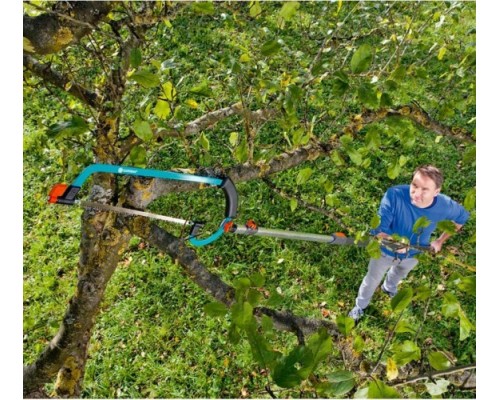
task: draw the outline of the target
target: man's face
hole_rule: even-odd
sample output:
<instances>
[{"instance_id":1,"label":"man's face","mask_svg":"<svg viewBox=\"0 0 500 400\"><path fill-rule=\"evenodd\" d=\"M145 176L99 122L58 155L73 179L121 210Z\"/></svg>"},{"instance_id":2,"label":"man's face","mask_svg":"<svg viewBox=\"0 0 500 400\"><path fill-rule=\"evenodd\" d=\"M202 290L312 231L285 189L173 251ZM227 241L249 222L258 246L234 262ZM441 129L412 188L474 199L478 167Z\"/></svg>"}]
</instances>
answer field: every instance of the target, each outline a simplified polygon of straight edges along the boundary
<instances>
[{"instance_id":1,"label":"man's face","mask_svg":"<svg viewBox=\"0 0 500 400\"><path fill-rule=\"evenodd\" d=\"M417 172L414 177L411 183L410 188L410 195L412 204L420 208L425 208L429 206L433 203L434 197L440 192L440 188L437 188L435 182L430 178Z\"/></svg>"}]
</instances>

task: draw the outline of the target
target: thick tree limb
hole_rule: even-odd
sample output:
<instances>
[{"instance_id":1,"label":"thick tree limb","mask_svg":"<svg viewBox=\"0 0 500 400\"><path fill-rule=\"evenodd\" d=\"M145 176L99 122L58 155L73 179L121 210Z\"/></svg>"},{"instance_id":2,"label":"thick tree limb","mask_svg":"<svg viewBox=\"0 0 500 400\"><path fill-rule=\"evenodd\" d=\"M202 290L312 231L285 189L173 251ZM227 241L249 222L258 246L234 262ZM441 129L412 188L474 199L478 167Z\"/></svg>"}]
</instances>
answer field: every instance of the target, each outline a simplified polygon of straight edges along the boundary
<instances>
[{"instance_id":1,"label":"thick tree limb","mask_svg":"<svg viewBox=\"0 0 500 400\"><path fill-rule=\"evenodd\" d=\"M44 81L49 82L60 89L66 91L82 101L86 104L93 108L96 108L98 104L98 98L97 94L74 82L68 77L58 73L51 68L50 65L40 63L31 56L24 54L23 57L23 63L25 68L44 80Z\"/></svg>"},{"instance_id":2,"label":"thick tree limb","mask_svg":"<svg viewBox=\"0 0 500 400\"><path fill-rule=\"evenodd\" d=\"M70 45L77 42L84 36L90 33L95 25L107 15L114 5L113 2L101 1L76 1L74 2L63 2L54 6L59 8L55 11L47 11L47 13L34 17L27 15L23 15L23 35L25 39L25 46L24 50L31 53L44 54L49 54L57 52ZM66 9L61 9L64 5Z\"/></svg>"},{"instance_id":3,"label":"thick tree limb","mask_svg":"<svg viewBox=\"0 0 500 400\"><path fill-rule=\"evenodd\" d=\"M391 116L399 116L407 118L411 120L421 127L431 131L439 135L451 137L466 142L475 142L471 134L462 129L451 128L433 119L421 106L416 103L411 103L413 104L400 106L396 108L373 110L367 110L353 117L350 124L344 128L345 133L355 134L365 126L369 124L379 122Z\"/></svg>"},{"instance_id":4,"label":"thick tree limb","mask_svg":"<svg viewBox=\"0 0 500 400\"><path fill-rule=\"evenodd\" d=\"M242 115L246 114L251 121L258 122L264 122L268 120L277 112L273 110L258 110L249 112L244 109L240 101L230 106L209 112L198 118L184 125L179 123L174 125L171 129L162 129L157 132L158 137L186 137L193 136L216 125L216 124L224 119L234 115Z\"/></svg>"},{"instance_id":5,"label":"thick tree limb","mask_svg":"<svg viewBox=\"0 0 500 400\"><path fill-rule=\"evenodd\" d=\"M252 165L247 164L239 165L219 171L220 174L231 178L234 183L249 181L262 178L295 167L306 161L315 159L321 156L327 156L335 149L339 147L339 144L335 138L328 142L315 142L281 154L267 162L259 163ZM136 179L133 184L130 191L128 200L130 204L137 208L146 208L148 204L157 198L167 193L188 191L199 189L199 185L159 179L150 180L145 184L141 181Z\"/></svg>"},{"instance_id":6,"label":"thick tree limb","mask_svg":"<svg viewBox=\"0 0 500 400\"><path fill-rule=\"evenodd\" d=\"M132 233L140 237L148 243L169 255L172 259L182 267L184 272L201 288L212 296L213 298L229 307L231 306L235 299L235 290L224 282L216 275L208 271L207 269L197 258L196 252L185 243L167 232L146 218L142 217L134 217L130 218L131 224L129 225ZM332 336L336 336L338 332L337 326L329 321L311 319L297 316L289 312L278 311L263 307L259 307L254 310L255 316L267 315L272 318L277 329L288 331L295 333L299 336L309 334L316 331L321 327L325 327Z\"/></svg>"}]
</instances>

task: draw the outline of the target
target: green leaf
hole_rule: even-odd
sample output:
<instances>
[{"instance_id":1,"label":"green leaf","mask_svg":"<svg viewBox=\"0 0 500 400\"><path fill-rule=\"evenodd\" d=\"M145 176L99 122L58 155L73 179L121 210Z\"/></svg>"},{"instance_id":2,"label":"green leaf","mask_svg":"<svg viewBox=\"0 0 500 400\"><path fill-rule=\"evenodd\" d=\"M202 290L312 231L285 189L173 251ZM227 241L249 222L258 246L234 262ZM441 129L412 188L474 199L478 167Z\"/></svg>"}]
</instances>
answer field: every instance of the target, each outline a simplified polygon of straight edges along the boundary
<instances>
[{"instance_id":1,"label":"green leaf","mask_svg":"<svg viewBox=\"0 0 500 400\"><path fill-rule=\"evenodd\" d=\"M347 148L346 151L349 157L354 164L358 166L362 164L363 161L361 153L357 150L353 148Z\"/></svg>"},{"instance_id":2,"label":"green leaf","mask_svg":"<svg viewBox=\"0 0 500 400\"><path fill-rule=\"evenodd\" d=\"M400 319L395 328L395 332L398 333L415 333L416 331L415 327L407 320L405 319Z\"/></svg>"},{"instance_id":3,"label":"green leaf","mask_svg":"<svg viewBox=\"0 0 500 400\"><path fill-rule=\"evenodd\" d=\"M300 3L297 1L288 1L284 3L278 15L286 21L290 21L292 18L296 13L300 6Z\"/></svg>"},{"instance_id":4,"label":"green leaf","mask_svg":"<svg viewBox=\"0 0 500 400\"><path fill-rule=\"evenodd\" d=\"M243 329L244 328L251 324L254 319L253 314L253 308L250 303L245 301L241 303L239 302L235 303L231 308L231 314L232 320L236 325L238 327Z\"/></svg>"},{"instance_id":5,"label":"green leaf","mask_svg":"<svg viewBox=\"0 0 500 400\"><path fill-rule=\"evenodd\" d=\"M84 119L78 116L74 116L68 121L60 122L53 124L48 128L47 135L54 138L65 136L77 136L86 132L89 131L89 127Z\"/></svg>"},{"instance_id":6,"label":"green leaf","mask_svg":"<svg viewBox=\"0 0 500 400\"><path fill-rule=\"evenodd\" d=\"M353 347L356 352L361 353L363 350L365 346L365 343L363 339L360 335L355 335L353 343Z\"/></svg>"},{"instance_id":7,"label":"green leaf","mask_svg":"<svg viewBox=\"0 0 500 400\"><path fill-rule=\"evenodd\" d=\"M377 259L381 257L382 253L380 248L380 244L379 242L375 240L371 240L367 246L366 245L366 250L371 258L373 258Z\"/></svg>"},{"instance_id":8,"label":"green leaf","mask_svg":"<svg viewBox=\"0 0 500 400\"><path fill-rule=\"evenodd\" d=\"M263 332L270 332L272 331L274 327L274 323L272 318L266 315L262 315L261 320L261 325Z\"/></svg>"},{"instance_id":9,"label":"green leaf","mask_svg":"<svg viewBox=\"0 0 500 400\"><path fill-rule=\"evenodd\" d=\"M246 330L247 338L249 342L251 349L253 357L262 368L268 368L281 353L272 350L271 346L264 337L258 333L255 324L251 324Z\"/></svg>"},{"instance_id":10,"label":"green leaf","mask_svg":"<svg viewBox=\"0 0 500 400\"><path fill-rule=\"evenodd\" d=\"M276 291L276 289L272 289L271 292L271 294L268 300L267 301L267 305L270 307L278 307L282 305L284 301L284 300L283 296Z\"/></svg>"},{"instance_id":11,"label":"green leaf","mask_svg":"<svg viewBox=\"0 0 500 400\"><path fill-rule=\"evenodd\" d=\"M380 225L381 219L379 215L377 214L375 214L371 219L370 223L370 227L373 229L375 229Z\"/></svg>"},{"instance_id":12,"label":"green leaf","mask_svg":"<svg viewBox=\"0 0 500 400\"><path fill-rule=\"evenodd\" d=\"M429 394L433 396L439 396L447 392L447 388L450 382L444 379L439 379L434 383L428 382L430 383L425 383L425 385Z\"/></svg>"},{"instance_id":13,"label":"green leaf","mask_svg":"<svg viewBox=\"0 0 500 400\"><path fill-rule=\"evenodd\" d=\"M476 188L473 188L468 191L464 201L464 206L467 211L470 211L474 209L475 208L476 200Z\"/></svg>"},{"instance_id":14,"label":"green leaf","mask_svg":"<svg viewBox=\"0 0 500 400\"><path fill-rule=\"evenodd\" d=\"M357 74L368 70L372 62L373 56L373 51L371 47L367 44L362 44L356 51L353 55L351 62L351 71Z\"/></svg>"},{"instance_id":15,"label":"green leaf","mask_svg":"<svg viewBox=\"0 0 500 400\"><path fill-rule=\"evenodd\" d=\"M290 208L293 213L296 209L298 205L298 203L297 199L293 198L291 199L290 200Z\"/></svg>"},{"instance_id":16,"label":"green leaf","mask_svg":"<svg viewBox=\"0 0 500 400\"><path fill-rule=\"evenodd\" d=\"M232 322L229 328L228 333L228 338L229 340L232 344L236 345L240 342L241 338L241 334L238 328L234 322Z\"/></svg>"},{"instance_id":17,"label":"green leaf","mask_svg":"<svg viewBox=\"0 0 500 400\"><path fill-rule=\"evenodd\" d=\"M321 361L327 358L332 353L332 339L326 329L322 328L308 339L306 347L308 351L304 352L304 357L301 361L303 367L297 372L304 380L311 375L316 369Z\"/></svg>"},{"instance_id":18,"label":"green leaf","mask_svg":"<svg viewBox=\"0 0 500 400\"><path fill-rule=\"evenodd\" d=\"M251 280L245 276L234 281L233 286L234 284L235 289L243 290L251 287Z\"/></svg>"},{"instance_id":19,"label":"green leaf","mask_svg":"<svg viewBox=\"0 0 500 400\"><path fill-rule=\"evenodd\" d=\"M476 296L476 277L474 274L473 276L469 276L461 279L457 286L463 291L470 295L475 296Z\"/></svg>"},{"instance_id":20,"label":"green leaf","mask_svg":"<svg viewBox=\"0 0 500 400\"><path fill-rule=\"evenodd\" d=\"M133 69L139 67L142 61L142 54L140 48L134 48L131 50L130 57L130 63Z\"/></svg>"},{"instance_id":21,"label":"green leaf","mask_svg":"<svg viewBox=\"0 0 500 400\"><path fill-rule=\"evenodd\" d=\"M213 302L206 304L204 307L204 312L208 315L212 317L217 317L226 315L228 311L227 307L223 304L219 302Z\"/></svg>"},{"instance_id":22,"label":"green leaf","mask_svg":"<svg viewBox=\"0 0 500 400\"><path fill-rule=\"evenodd\" d=\"M267 57L277 53L280 49L281 47L279 43L275 40L270 40L263 44L263 45L261 49L262 54Z\"/></svg>"},{"instance_id":23,"label":"green leaf","mask_svg":"<svg viewBox=\"0 0 500 400\"><path fill-rule=\"evenodd\" d=\"M248 302L254 307L255 307L260 304L261 299L262 297L262 293L257 290L253 288L250 288L248 291L247 298Z\"/></svg>"},{"instance_id":24,"label":"green leaf","mask_svg":"<svg viewBox=\"0 0 500 400\"><path fill-rule=\"evenodd\" d=\"M142 69L134 73L130 76L130 79L136 82L142 86L146 88L152 88L157 86L160 84L160 80L158 76L146 70Z\"/></svg>"},{"instance_id":25,"label":"green leaf","mask_svg":"<svg viewBox=\"0 0 500 400\"><path fill-rule=\"evenodd\" d=\"M435 352L433 352L429 353L428 358L430 364L434 369L439 370L444 370L451 367L451 363L447 357L445 356L443 352L439 351Z\"/></svg>"},{"instance_id":26,"label":"green leaf","mask_svg":"<svg viewBox=\"0 0 500 400\"><path fill-rule=\"evenodd\" d=\"M199 140L200 144L204 150L209 151L210 149L210 143L208 139L204 133L203 132L200 136Z\"/></svg>"},{"instance_id":27,"label":"green leaf","mask_svg":"<svg viewBox=\"0 0 500 400\"><path fill-rule=\"evenodd\" d=\"M375 88L370 84L362 84L358 89L357 94L360 102L368 108L378 108L379 102Z\"/></svg>"},{"instance_id":28,"label":"green leaf","mask_svg":"<svg viewBox=\"0 0 500 400\"><path fill-rule=\"evenodd\" d=\"M345 165L345 161L337 150L335 150L330 157L333 162L336 166L341 166Z\"/></svg>"},{"instance_id":29,"label":"green leaf","mask_svg":"<svg viewBox=\"0 0 500 400\"><path fill-rule=\"evenodd\" d=\"M172 101L176 95L176 90L173 85L170 81L162 85L162 92L167 101Z\"/></svg>"},{"instance_id":30,"label":"green leaf","mask_svg":"<svg viewBox=\"0 0 500 400\"><path fill-rule=\"evenodd\" d=\"M341 332L344 336L348 336L354 327L355 326L355 322L354 321L351 317L343 315L338 315L336 319L336 323L338 327L340 334Z\"/></svg>"},{"instance_id":31,"label":"green leaf","mask_svg":"<svg viewBox=\"0 0 500 400\"><path fill-rule=\"evenodd\" d=\"M233 131L233 132L230 133L229 139L230 145L234 147L237 144L239 135L238 132Z\"/></svg>"},{"instance_id":32,"label":"green leaf","mask_svg":"<svg viewBox=\"0 0 500 400\"><path fill-rule=\"evenodd\" d=\"M368 398L372 399L401 398L402 397L396 390L377 379L375 379L369 384L368 391Z\"/></svg>"},{"instance_id":33,"label":"green leaf","mask_svg":"<svg viewBox=\"0 0 500 400\"><path fill-rule=\"evenodd\" d=\"M291 388L295 387L299 385L303 379L299 374L295 364L299 362L303 357L306 350L305 346L298 346L291 351L289 355L282 357L279 359L271 373L273 379L278 386L285 388Z\"/></svg>"},{"instance_id":34,"label":"green leaf","mask_svg":"<svg viewBox=\"0 0 500 400\"><path fill-rule=\"evenodd\" d=\"M446 47L442 46L444 47L441 47L439 51L437 56L438 60L440 60L441 61L444 57L445 53L446 55L446 49L447 51Z\"/></svg>"},{"instance_id":35,"label":"green leaf","mask_svg":"<svg viewBox=\"0 0 500 400\"><path fill-rule=\"evenodd\" d=\"M391 74L389 78L389 79L393 80L397 82L400 82L405 78L406 74L406 67L402 66L403 65L398 65L395 69Z\"/></svg>"},{"instance_id":36,"label":"green leaf","mask_svg":"<svg viewBox=\"0 0 500 400\"><path fill-rule=\"evenodd\" d=\"M475 165L476 157L476 147L474 144L473 146L467 147L464 153L463 160L464 163L467 164Z\"/></svg>"},{"instance_id":37,"label":"green leaf","mask_svg":"<svg viewBox=\"0 0 500 400\"><path fill-rule=\"evenodd\" d=\"M475 329L474 323L473 325L462 310L461 309L459 313L460 327L460 335L459 339L460 341L464 340L469 337L470 332Z\"/></svg>"},{"instance_id":38,"label":"green leaf","mask_svg":"<svg viewBox=\"0 0 500 400\"><path fill-rule=\"evenodd\" d=\"M263 275L259 273L255 273L251 275L250 276L249 278L251 282L253 287L263 287L264 283L265 283L265 279Z\"/></svg>"},{"instance_id":39,"label":"green leaf","mask_svg":"<svg viewBox=\"0 0 500 400\"><path fill-rule=\"evenodd\" d=\"M401 171L401 168L398 161L397 163L397 161L390 164L387 170L387 176L391 179L393 180L397 178L399 175Z\"/></svg>"},{"instance_id":40,"label":"green leaf","mask_svg":"<svg viewBox=\"0 0 500 400\"><path fill-rule=\"evenodd\" d=\"M391 306L394 313L399 313L403 311L411 302L413 295L413 290L410 288L406 288L404 289L399 291L391 300Z\"/></svg>"},{"instance_id":41,"label":"green leaf","mask_svg":"<svg viewBox=\"0 0 500 400\"><path fill-rule=\"evenodd\" d=\"M153 133L151 129L150 124L146 121L140 120L136 120L133 125L133 128L135 135L145 142L150 142L153 138Z\"/></svg>"},{"instance_id":42,"label":"green leaf","mask_svg":"<svg viewBox=\"0 0 500 400\"><path fill-rule=\"evenodd\" d=\"M355 384L355 379L353 373L349 371L337 371L333 373L328 375L327 374L328 382L324 382L315 386L321 396L336 398L340 397L351 391Z\"/></svg>"},{"instance_id":43,"label":"green leaf","mask_svg":"<svg viewBox=\"0 0 500 400\"><path fill-rule=\"evenodd\" d=\"M378 149L381 145L382 143L380 135L380 129L376 127L370 126L366 134L365 141L366 147L370 149Z\"/></svg>"},{"instance_id":44,"label":"green leaf","mask_svg":"<svg viewBox=\"0 0 500 400\"><path fill-rule=\"evenodd\" d=\"M454 221L447 220L442 221L438 222L437 227L438 230L443 231L451 235L454 235L456 232L456 225L452 222Z\"/></svg>"},{"instance_id":45,"label":"green leaf","mask_svg":"<svg viewBox=\"0 0 500 400\"><path fill-rule=\"evenodd\" d=\"M384 92L381 94L380 101L380 107L391 107L393 104L391 97L388 93Z\"/></svg>"},{"instance_id":46,"label":"green leaf","mask_svg":"<svg viewBox=\"0 0 500 400\"><path fill-rule=\"evenodd\" d=\"M261 8L258 0L256 1L251 1L249 5L249 12L251 17L254 18L259 16L262 12L262 8Z\"/></svg>"},{"instance_id":47,"label":"green leaf","mask_svg":"<svg viewBox=\"0 0 500 400\"><path fill-rule=\"evenodd\" d=\"M296 178L296 181L298 185L301 185L306 183L313 173L313 170L310 168L305 168L300 171L299 172Z\"/></svg>"},{"instance_id":48,"label":"green leaf","mask_svg":"<svg viewBox=\"0 0 500 400\"><path fill-rule=\"evenodd\" d=\"M412 361L418 361L421 356L421 351L417 344L411 341L407 340L401 344L397 344L392 347L394 353L393 358L398 366L403 366Z\"/></svg>"},{"instance_id":49,"label":"green leaf","mask_svg":"<svg viewBox=\"0 0 500 400\"><path fill-rule=\"evenodd\" d=\"M204 81L198 85L195 86L190 89L189 92L195 94L205 97L212 97L213 93L207 81Z\"/></svg>"},{"instance_id":50,"label":"green leaf","mask_svg":"<svg viewBox=\"0 0 500 400\"><path fill-rule=\"evenodd\" d=\"M414 300L416 301L419 300L425 301L426 300L430 297L432 293L431 289L427 286L421 285L423 286L420 286L415 289L415 293L413 299Z\"/></svg>"},{"instance_id":51,"label":"green leaf","mask_svg":"<svg viewBox=\"0 0 500 400\"><path fill-rule=\"evenodd\" d=\"M205 15L212 15L215 13L215 9L213 3L208 1L204 1L202 2L196 2L192 3L192 9L197 13Z\"/></svg>"},{"instance_id":52,"label":"green leaf","mask_svg":"<svg viewBox=\"0 0 500 400\"><path fill-rule=\"evenodd\" d=\"M147 153L145 148L139 145L134 147L133 147L129 155L129 158L132 165L138 167L145 167L147 163Z\"/></svg>"},{"instance_id":53,"label":"green leaf","mask_svg":"<svg viewBox=\"0 0 500 400\"><path fill-rule=\"evenodd\" d=\"M418 234L420 233L421 229L427 228L431 223L431 222L427 217L423 216L417 219L417 220L414 224L412 229L413 233Z\"/></svg>"},{"instance_id":54,"label":"green leaf","mask_svg":"<svg viewBox=\"0 0 500 400\"><path fill-rule=\"evenodd\" d=\"M158 100L154 109L154 113L157 117L161 119L165 119L169 117L171 112L169 103L166 101L159 99Z\"/></svg>"},{"instance_id":55,"label":"green leaf","mask_svg":"<svg viewBox=\"0 0 500 400\"><path fill-rule=\"evenodd\" d=\"M234 155L236 159L239 163L245 163L248 159L248 150L246 136L244 139L243 137L239 144L235 149L234 151Z\"/></svg>"},{"instance_id":56,"label":"green leaf","mask_svg":"<svg viewBox=\"0 0 500 400\"><path fill-rule=\"evenodd\" d=\"M251 61L251 58L249 54L247 53L245 53L240 56L239 61L241 63L247 63Z\"/></svg>"},{"instance_id":57,"label":"green leaf","mask_svg":"<svg viewBox=\"0 0 500 400\"><path fill-rule=\"evenodd\" d=\"M458 301L454 295L450 293L445 293L444 295L442 307L442 312L445 317L451 318L458 317L459 315L460 310L460 306Z\"/></svg>"},{"instance_id":58,"label":"green leaf","mask_svg":"<svg viewBox=\"0 0 500 400\"><path fill-rule=\"evenodd\" d=\"M331 88L332 95L333 94L337 96L341 96L348 90L349 86L349 79L347 75L343 72L341 71L337 71L333 76L334 78L331 83L332 87Z\"/></svg>"},{"instance_id":59,"label":"green leaf","mask_svg":"<svg viewBox=\"0 0 500 400\"><path fill-rule=\"evenodd\" d=\"M332 181L329 180L325 182L324 185L323 185L326 192L327 193L332 193L334 188L334 185Z\"/></svg>"}]
</instances>

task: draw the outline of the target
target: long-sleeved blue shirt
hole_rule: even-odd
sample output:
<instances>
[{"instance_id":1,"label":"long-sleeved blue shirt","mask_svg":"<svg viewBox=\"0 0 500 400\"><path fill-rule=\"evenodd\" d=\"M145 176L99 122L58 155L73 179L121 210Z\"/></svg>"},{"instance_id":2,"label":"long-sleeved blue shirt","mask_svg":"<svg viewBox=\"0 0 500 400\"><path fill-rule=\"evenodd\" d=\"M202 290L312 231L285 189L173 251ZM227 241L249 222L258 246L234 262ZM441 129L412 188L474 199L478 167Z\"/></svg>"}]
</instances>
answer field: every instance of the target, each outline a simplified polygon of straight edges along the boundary
<instances>
[{"instance_id":1,"label":"long-sleeved blue shirt","mask_svg":"<svg viewBox=\"0 0 500 400\"><path fill-rule=\"evenodd\" d=\"M389 188L382 199L378 213L380 217L381 221L378 227L370 232L374 235L381 232L391 235L396 234L409 239L411 244L423 246L429 246L431 235L440 221L449 220L461 225L465 224L470 214L459 204L446 195L440 193L435 197L433 202L429 207L423 208L417 207L411 203L410 192L410 185L400 185ZM402 258L412 257L420 252L412 249L407 253L403 254L395 253L382 246L382 251L386 254L393 257ZM413 232L414 223L421 217L426 217L430 222L429 226L419 229L418 233Z\"/></svg>"}]
</instances>

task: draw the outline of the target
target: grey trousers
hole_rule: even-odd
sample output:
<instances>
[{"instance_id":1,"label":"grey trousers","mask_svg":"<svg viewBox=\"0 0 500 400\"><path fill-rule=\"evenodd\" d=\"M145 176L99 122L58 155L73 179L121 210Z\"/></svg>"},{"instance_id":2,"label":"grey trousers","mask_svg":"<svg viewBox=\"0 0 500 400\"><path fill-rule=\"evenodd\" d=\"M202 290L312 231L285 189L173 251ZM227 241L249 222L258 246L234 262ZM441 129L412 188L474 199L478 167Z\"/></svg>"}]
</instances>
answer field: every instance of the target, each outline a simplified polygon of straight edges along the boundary
<instances>
[{"instance_id":1,"label":"grey trousers","mask_svg":"<svg viewBox=\"0 0 500 400\"><path fill-rule=\"evenodd\" d=\"M410 271L418 264L418 260L414 258L409 258L401 260L382 254L383 255L377 259L371 258L368 267L368 271L363 280L360 286L356 300L356 305L362 309L365 309L368 305L376 289L380 284L386 272L388 273L383 284L386 290L392 292L396 292L398 283L407 276Z\"/></svg>"}]
</instances>

